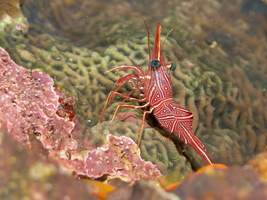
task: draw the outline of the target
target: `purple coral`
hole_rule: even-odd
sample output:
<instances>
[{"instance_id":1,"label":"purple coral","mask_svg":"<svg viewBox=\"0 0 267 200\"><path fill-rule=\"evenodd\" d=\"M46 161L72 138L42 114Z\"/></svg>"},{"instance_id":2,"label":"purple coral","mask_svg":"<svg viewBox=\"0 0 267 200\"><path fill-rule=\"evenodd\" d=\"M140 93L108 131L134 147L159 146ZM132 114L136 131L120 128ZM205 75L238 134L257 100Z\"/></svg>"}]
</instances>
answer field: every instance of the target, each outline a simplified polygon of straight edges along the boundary
<instances>
[{"instance_id":1,"label":"purple coral","mask_svg":"<svg viewBox=\"0 0 267 200\"><path fill-rule=\"evenodd\" d=\"M60 157L59 161L60 165L67 169L74 171L79 175L86 176L92 178L99 178L107 174L109 178L113 178L118 177L126 181L133 181L141 179L146 180L152 180L161 176L162 175L158 168L150 162L144 161L140 156L140 150L136 144L131 138L124 136L119 137L111 134L106 136L107 144L89 151L89 150L79 152L75 151L68 151L69 155L69 159L64 155Z\"/></svg>"},{"instance_id":2,"label":"purple coral","mask_svg":"<svg viewBox=\"0 0 267 200\"><path fill-rule=\"evenodd\" d=\"M104 147L100 147L94 150L89 152L86 161L86 170L87 176L97 178L102 176L105 174L121 176L128 180L132 181L142 179L150 180L155 178L161 176L161 174L157 167L150 162L144 161L140 156L140 151L138 147L131 138L123 136L119 137L112 135L107 135L108 144Z\"/></svg>"},{"instance_id":3,"label":"purple coral","mask_svg":"<svg viewBox=\"0 0 267 200\"><path fill-rule=\"evenodd\" d=\"M31 147L29 136L34 134L38 137L45 149L76 149L77 143L70 134L73 129L75 124L67 119L59 116L56 113L60 104L59 101L59 97L53 87L54 83L51 77L48 76L37 70L33 71L29 70L17 65L12 59L11 61L9 54L4 49L0 48L0 121L1 125L0 128L7 133L17 141L25 146Z\"/></svg>"}]
</instances>

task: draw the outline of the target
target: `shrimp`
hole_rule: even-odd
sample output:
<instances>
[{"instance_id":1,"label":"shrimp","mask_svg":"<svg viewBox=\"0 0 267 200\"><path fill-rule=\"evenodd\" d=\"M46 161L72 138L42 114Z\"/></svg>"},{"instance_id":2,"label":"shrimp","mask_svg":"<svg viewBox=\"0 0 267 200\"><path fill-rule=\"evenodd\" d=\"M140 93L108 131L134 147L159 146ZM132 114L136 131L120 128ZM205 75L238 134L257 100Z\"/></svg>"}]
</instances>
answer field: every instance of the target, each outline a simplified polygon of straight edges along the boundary
<instances>
[{"instance_id":1,"label":"shrimp","mask_svg":"<svg viewBox=\"0 0 267 200\"><path fill-rule=\"evenodd\" d=\"M145 118L147 114L153 113L158 122L162 127L167 129L172 133L177 134L182 141L192 147L204 160L208 164L213 164L206 149L202 143L195 135L192 128L193 114L188 110L180 106L174 101L173 96L172 85L169 70L175 70L175 65L169 62L165 62L162 56L162 47L160 42L161 24L158 22L155 38L154 47L153 51L150 51L149 41L149 37L148 35L149 62L147 71L144 71L141 67L135 66L122 66L116 67L108 71L116 70L121 71L131 69L136 72L133 74L127 74L121 77L116 81L117 87L114 91L111 91L106 101L98 122L100 124L106 108L109 103L115 95L125 98L117 107L113 116L112 121L115 117L120 107L132 108L139 109L148 107L149 110L144 111L140 131L138 142L138 147L140 144L143 130L145 122ZM132 87L132 89L127 95L119 92L119 89L128 81ZM144 105L137 106L125 104L124 100L129 100L139 102L144 102ZM140 98L131 97L132 92L137 92Z\"/></svg>"}]
</instances>

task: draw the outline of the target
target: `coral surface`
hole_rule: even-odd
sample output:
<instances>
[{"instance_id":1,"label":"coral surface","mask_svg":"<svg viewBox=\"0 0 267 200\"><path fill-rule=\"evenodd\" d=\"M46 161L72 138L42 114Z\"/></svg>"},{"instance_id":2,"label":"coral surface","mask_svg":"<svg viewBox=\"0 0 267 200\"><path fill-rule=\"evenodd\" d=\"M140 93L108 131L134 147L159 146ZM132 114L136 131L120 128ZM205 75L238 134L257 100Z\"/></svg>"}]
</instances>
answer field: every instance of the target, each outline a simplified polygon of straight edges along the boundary
<instances>
[{"instance_id":1,"label":"coral surface","mask_svg":"<svg viewBox=\"0 0 267 200\"><path fill-rule=\"evenodd\" d=\"M267 152L265 149L265 151L257 155L246 164L246 167L254 169L258 174L260 178L266 182L267 182Z\"/></svg>"},{"instance_id":2,"label":"coral surface","mask_svg":"<svg viewBox=\"0 0 267 200\"><path fill-rule=\"evenodd\" d=\"M192 172L191 166L184 156L180 155L175 145L169 138L165 137L155 130L150 128L145 128L143 132L143 137L140 145L141 157L146 160L151 162L157 165L157 166L163 174L167 174L169 172L174 171L178 172L175 175L178 181L188 173ZM109 122L102 123L101 125L95 126L91 128L89 133L85 137L84 141L88 141L89 146L93 145L97 146L101 145L105 142L104 138L109 134L113 134L118 136L123 135L134 139L133 140L137 143L139 135L139 126L142 120L135 118L136 123L133 123L133 121L129 122L114 121L112 124ZM132 113L128 114L124 114L129 117L133 116Z\"/></svg>"},{"instance_id":3,"label":"coral surface","mask_svg":"<svg viewBox=\"0 0 267 200\"><path fill-rule=\"evenodd\" d=\"M54 156L58 158L58 163L64 168L72 171L81 176L86 177L97 179L96 178L106 177L103 179L112 179L119 178L123 180L128 182L132 182L136 180L153 180L157 178L162 176L161 172L159 171L157 167L150 162L143 160L140 156L140 150L130 137L123 136L119 137L109 134L106 138L106 144L96 148L91 147L90 151L85 149L81 151L70 151L66 152L62 151L57 152Z\"/></svg>"},{"instance_id":4,"label":"coral surface","mask_svg":"<svg viewBox=\"0 0 267 200\"><path fill-rule=\"evenodd\" d=\"M73 1L73 0L68 1L62 0L49 0L47 1L26 1L22 7L24 15L29 18L32 25L34 38L30 38L36 41L36 36L44 33L43 30L48 30L50 34L62 41L63 40L76 46L85 46L90 48L99 49L99 47L106 47L115 43L119 43L123 40L127 40L128 38L137 34L140 30L140 23L136 20L130 20L139 14L133 4L123 0L112 0L108 2L103 1L91 0L84 1L82 0ZM40 21L44 22L40 28ZM41 36L44 40L47 39L45 36ZM43 11L39 10L41 8L46 8ZM45 43L40 41L43 45L47 45ZM117 22L121 20L121 24ZM38 45L39 41L35 44Z\"/></svg>"},{"instance_id":5,"label":"coral surface","mask_svg":"<svg viewBox=\"0 0 267 200\"><path fill-rule=\"evenodd\" d=\"M54 81L47 75L42 74L42 72L37 70L34 71L28 70L14 63L14 61L10 59L9 55L4 49L0 48L0 102L1 128L12 137L19 142L27 147L31 146L29 138L31 135L35 135L41 142L45 149L65 150L70 149L76 149L77 145L76 141L72 139L71 134L70 134L74 127L74 122L68 121L64 118L61 117L56 113L60 104L59 101L59 96L53 88Z\"/></svg>"},{"instance_id":6,"label":"coral surface","mask_svg":"<svg viewBox=\"0 0 267 200\"><path fill-rule=\"evenodd\" d=\"M214 199L244 200L257 199L267 199L267 187L266 183L262 182L258 177L254 170L245 169L238 167L233 167L233 168L226 170L211 168L200 174L196 174L192 176L187 179L176 189L175 193L178 194L181 199L192 199L202 200L211 198Z\"/></svg>"},{"instance_id":7,"label":"coral surface","mask_svg":"<svg viewBox=\"0 0 267 200\"><path fill-rule=\"evenodd\" d=\"M154 179L161 176L160 171L150 162L145 162L141 159L140 155L140 151L137 145L129 138L124 136L118 137L112 135L108 135L107 138L108 145L106 146L99 147L95 150L88 152L86 160L86 172L87 176L97 178L103 176L103 174L106 174L125 177L131 181L135 180L144 179Z\"/></svg>"},{"instance_id":8,"label":"coral surface","mask_svg":"<svg viewBox=\"0 0 267 200\"><path fill-rule=\"evenodd\" d=\"M172 75L172 80L175 101L193 112L195 133L205 145L214 162L220 162L232 165L236 164L243 165L255 153L263 150L266 145L266 123L267 119L266 104L266 56L261 52L266 52L265 40L266 26L266 21L263 16L252 13L240 13L244 4L241 0L235 2L206 0L182 1L177 2L173 1L119 1L109 4L102 1L76 1L53 0L49 1L25 1L22 7L22 12L27 18L30 24L29 31L22 32L15 27L16 23L5 26L0 35L0 42L10 53L12 58L19 64L32 69L39 69L51 75L55 82L71 95L76 97L77 117L85 134L80 138L87 138L91 140L77 141L86 146L101 144L105 143L105 136L110 133L118 135L129 134L136 142L137 134L137 125L133 122L115 122L111 127L109 123L95 126L109 92L115 88L114 84L123 74L132 72L116 72L104 73L109 69L122 65L139 65L144 68L148 61L147 33L140 20L131 15L137 11L143 14L150 27L157 21L162 22L162 41L173 26L174 30L164 43L164 52L168 58L177 63L177 68ZM154 123L150 123L143 134L144 141L141 145L141 157L151 161L166 172L175 169L185 169L190 172L188 162L175 150L176 146L197 169L201 164L200 158L189 147L185 148L178 143L173 144L168 138L162 139L161 133L171 137L167 130L163 130ZM107 108L104 117L104 121L110 119L121 99L114 99ZM127 85L121 92L125 93L131 88ZM153 116L148 116L147 121L153 121ZM159 10L162 12L146 12L150 10ZM176 164L182 159L181 166ZM122 108L122 112L130 111ZM142 110L137 116L141 116Z\"/></svg>"},{"instance_id":9,"label":"coral surface","mask_svg":"<svg viewBox=\"0 0 267 200\"><path fill-rule=\"evenodd\" d=\"M205 145L213 161L233 165L243 165L256 153L264 150L266 146L266 126L267 116L266 87L267 83L266 58L266 20L265 15L266 1L221 1L205 0L159 1L147 0L125 1L121 0L107 1L58 0L34 1L0 1L0 45L6 49L15 62L28 68L41 71L29 71L21 68L7 69L8 65L15 67L6 53L2 53L0 69L1 91L0 123L2 131L34 151L56 158L66 168L75 171L78 176L86 174L86 161L89 152L96 153L100 149L112 145L105 140L107 135L112 134L119 136L124 135L137 141L142 110L135 110L134 117L130 112L134 110L124 109L119 110L125 113L112 123L104 122L100 125L96 125L108 93L115 88L113 84L122 76L132 71L106 73L107 70L120 65L138 65L145 68L148 61L147 33L140 17L133 17L137 12L142 14L154 33L154 24L159 21L162 25L162 40L166 57L177 64L177 69L171 74L175 101L193 112L195 133ZM172 173L174 181L181 180L189 173L203 165L202 160L190 147L186 147L167 130L163 130L154 120L153 115L148 115L140 147L142 158L155 164L162 174ZM266 198L266 186L253 171L241 168L230 169L226 171L215 170L194 176L181 184L178 195L184 198L199 198L196 193L201 190L204 198L215 191L215 196L221 194L233 199ZM1 179L4 186L10 183L3 194L18 195L8 188L19 185L18 196L23 197L28 188L39 188L43 191L41 185L28 184L32 178L24 171L18 174L13 172L29 168L26 167L10 171ZM144 193L139 198L155 195L168 197L153 185L138 183L113 192L116 198L124 191L134 199L136 194ZM248 164L264 179L264 153ZM109 105L104 116L104 121L110 120L121 99L116 97ZM67 98L53 86L52 80L44 72L49 74L59 87L75 98ZM49 190L50 180L59 177L53 173L47 180L45 192L40 192L40 197L47 191L53 191L46 196L55 194L54 190ZM23 156L18 156L20 166L27 163ZM120 92L126 93L132 88L127 84ZM171 28L175 28L165 41L165 36ZM51 172L44 166L42 173ZM9 156L10 150L5 150L5 155ZM7 165L2 165L6 169L12 169ZM30 92L30 88L38 92ZM26 95L22 88L27 89ZM100 178L106 179L106 174ZM15 97L14 92L20 93ZM22 6L20 12L18 4ZM12 72L15 77L11 78ZM12 162L13 158L7 161Z\"/></svg>"},{"instance_id":10,"label":"coral surface","mask_svg":"<svg viewBox=\"0 0 267 200\"><path fill-rule=\"evenodd\" d=\"M42 199L46 200L51 199L57 200L62 199L79 199L84 200L88 198L94 200L98 199L93 194L92 188L80 181L74 179L62 173L62 171L56 163L41 156L34 151L27 151L21 147L18 143L14 142L8 135L0 131L0 150L1 154L0 171L1 176L0 187L0 199L15 199Z\"/></svg>"},{"instance_id":11,"label":"coral surface","mask_svg":"<svg viewBox=\"0 0 267 200\"><path fill-rule=\"evenodd\" d=\"M23 0L1 0L0 3L0 30L4 29L6 25L11 24L18 30L23 31L21 32L26 33L28 30L28 25L27 20L23 15L20 9L20 7L23 3ZM15 27L14 25L15 23Z\"/></svg>"},{"instance_id":12,"label":"coral surface","mask_svg":"<svg viewBox=\"0 0 267 200\"><path fill-rule=\"evenodd\" d=\"M179 200L180 198L173 194L165 191L153 182L136 181L132 186L127 185L118 189L113 192L112 192L107 195L107 200L122 200L127 199L132 200L137 199L142 200L153 199L172 200Z\"/></svg>"},{"instance_id":13,"label":"coral surface","mask_svg":"<svg viewBox=\"0 0 267 200\"><path fill-rule=\"evenodd\" d=\"M174 97L176 102L192 111L194 115L194 130L200 139L210 137L216 132L226 133L229 129L236 137L227 138L233 143L242 140L241 144L247 144L246 151L242 150L242 145L236 149L244 158L242 162L238 159L233 159L230 163L227 157L221 157L218 153L225 151L221 149L216 155L209 149L213 161L236 164L244 164L252 153L246 152L257 152L264 149L266 141L264 124L266 117L264 110L266 104L264 96L266 92L262 91L265 71L260 63L265 63L264 59L257 53L257 59L252 59L250 52L242 51L244 42L255 52L263 52L259 45L255 45L262 33L258 31L256 32L259 37L248 38L250 31L246 17L239 18L233 14L241 2L235 6L231 4L214 2L208 7L199 7L200 1L178 3L169 10L165 10L156 18L161 18L163 30L163 36L166 29L175 27L174 31L165 43L164 51L174 61L180 64L173 74L172 80L174 91ZM58 0L54 2L26 2L22 7L24 13L31 21L31 31L27 33L27 37L11 26L5 27L5 32L1 33L1 40L5 48L12 50L11 55L18 63L28 67L41 69L51 75L59 86L66 89L72 96L77 97L77 113L79 121L85 126L91 126L96 123L108 93L115 88L112 84L125 72L117 73L104 73L108 69L121 65L136 65L145 66L147 62L147 37L143 37L146 33L135 20L121 21L115 16L110 20L119 21L112 29L105 25L107 16L99 16L94 19L93 8L100 7L105 13L105 3L90 1L91 11L86 2L83 8L88 8L82 11L77 16L70 8L77 7L78 3L62 1ZM86 16L86 12L92 12L89 16L94 29L90 28L82 33L88 35L97 35L101 38L117 38L113 35L120 37L115 45L93 51L83 47L77 47L70 42L71 35L78 36L70 30L81 30L77 27L90 27L85 19L80 21L83 12ZM112 115L120 100L111 102L105 114L105 119ZM40 4L53 11L66 9L69 14L65 15L61 12L51 15L40 9ZM208 22L211 18L224 25L218 29ZM212 146L227 137L212 137L216 140L210 140ZM161 2L151 3L151 7L155 8L160 6ZM102 46L103 43L94 40L96 44L87 46ZM219 18L223 14L232 24L226 23L223 18ZM107 27L110 31L100 31L101 27ZM226 5L230 8L228 13L224 14ZM47 22L44 27L40 20L42 19ZM198 13L206 13L200 19ZM255 66L256 70L249 70L250 66ZM136 5L142 13L144 8ZM118 33L119 30L126 30L130 33L122 32ZM131 2L127 4L127 8L131 9ZM110 14L116 6L109 9ZM236 23L239 28L231 27ZM162 18L164 12L166 16L164 21ZM65 38L59 38L61 32ZM188 26L188 24L198 24L195 26ZM211 12L211 8L219 12ZM98 23L101 17L103 23ZM216 90L209 83L218 88ZM102 37L99 32L105 33ZM35 8L34 11L27 8ZM86 38L82 43L86 44ZM104 45L110 45L106 41ZM136 28L140 32L135 32ZM202 75L201 79L198 74ZM253 83L255 79L257 83Z\"/></svg>"}]
</instances>

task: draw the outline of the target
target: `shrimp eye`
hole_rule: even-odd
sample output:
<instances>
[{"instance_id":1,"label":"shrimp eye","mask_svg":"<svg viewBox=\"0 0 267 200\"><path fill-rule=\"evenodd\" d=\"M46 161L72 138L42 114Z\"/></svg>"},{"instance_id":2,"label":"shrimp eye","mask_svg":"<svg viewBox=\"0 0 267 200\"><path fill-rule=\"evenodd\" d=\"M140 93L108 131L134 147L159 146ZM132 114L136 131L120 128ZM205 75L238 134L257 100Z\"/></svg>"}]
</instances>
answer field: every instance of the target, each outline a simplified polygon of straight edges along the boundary
<instances>
[{"instance_id":1,"label":"shrimp eye","mask_svg":"<svg viewBox=\"0 0 267 200\"><path fill-rule=\"evenodd\" d=\"M157 59L152 59L150 62L151 66L154 67L159 67L160 65L160 61Z\"/></svg>"},{"instance_id":2,"label":"shrimp eye","mask_svg":"<svg viewBox=\"0 0 267 200\"><path fill-rule=\"evenodd\" d=\"M176 65L173 63L167 63L166 67L167 65L167 69L168 68L173 71L176 69Z\"/></svg>"},{"instance_id":3,"label":"shrimp eye","mask_svg":"<svg viewBox=\"0 0 267 200\"><path fill-rule=\"evenodd\" d=\"M172 62L170 69L170 70L174 71L176 69L176 65L173 63Z\"/></svg>"}]
</instances>

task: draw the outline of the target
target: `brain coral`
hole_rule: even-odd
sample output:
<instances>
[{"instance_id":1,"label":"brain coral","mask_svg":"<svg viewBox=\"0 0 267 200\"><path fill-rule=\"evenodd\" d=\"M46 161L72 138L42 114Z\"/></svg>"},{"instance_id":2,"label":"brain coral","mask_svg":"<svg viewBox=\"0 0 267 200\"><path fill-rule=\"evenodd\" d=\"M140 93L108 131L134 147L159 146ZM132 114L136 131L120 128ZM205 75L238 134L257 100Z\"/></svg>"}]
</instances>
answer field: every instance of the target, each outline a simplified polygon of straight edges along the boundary
<instances>
[{"instance_id":1,"label":"brain coral","mask_svg":"<svg viewBox=\"0 0 267 200\"><path fill-rule=\"evenodd\" d=\"M236 14L241 6L241 0L234 4L225 2L205 0L206 1L197 0L193 2L177 2L162 13L169 14L165 16L156 15L162 23L163 28L162 32L167 34L167 29L174 27L174 31L165 43L164 53L179 65L173 74L172 80L174 91L174 97L176 102L192 111L194 115L194 130L199 138L208 142L206 146L213 160L225 163L238 164L243 164L253 152L262 151L266 145L266 92L264 88L266 84L266 69L262 63L266 63L266 57L261 54L266 51L264 44L264 33L259 29L251 30L246 16L242 17ZM6 49L12 50L12 57L19 63L31 68L38 68L48 73L55 79L56 83L78 99L77 104L78 118L87 128L86 137L90 132L90 127L95 125L108 94L115 87L113 83L126 72L114 73L104 73L108 69L121 65L139 65L143 67L147 64L147 40L145 29L141 29L129 23L125 23L125 18L119 19L115 17L113 27L106 31L101 28L104 23L95 23L95 29L103 33L106 40L104 44L110 45L103 50L101 42L95 41L99 48L93 50L75 45L68 39L53 35L51 32L59 34L63 32L58 26L70 33L70 28L63 23L69 24L70 19L76 15L70 15L60 12L58 16L47 16L46 10L39 10L39 3L35 1L30 1L29 8L37 8L39 17L31 17L31 12L26 6L24 11L32 24L26 36L12 26L6 26L5 31L1 32L0 40ZM105 115L105 120L109 120L120 100L116 99L110 103ZM112 45L107 41L126 27L128 32L121 32L124 36ZM159 2L150 4L150 9L162 9L162 4ZM132 125L123 122L123 128L133 133ZM229 149L216 146L222 141L229 145ZM51 22L44 26L41 20L46 18ZM266 23L259 18L258 22L262 27ZM47 8L51 8L52 2L47 2ZM226 153L234 156L234 158L225 157ZM97 141L98 134L91 134L96 138L92 140ZM105 22L106 16L98 15ZM56 1L55 6L65 1ZM152 138L152 133L143 135ZM130 89L127 85L122 92ZM216 91L209 83L218 88ZM230 144L239 144L234 147ZM223 24L218 28L217 24ZM115 12L111 8L110 12ZM123 131L118 131L123 135ZM225 7L229 8L226 12ZM74 5L65 5L70 7ZM201 79L198 74L202 75ZM203 13L200 17L199 13Z\"/></svg>"},{"instance_id":2,"label":"brain coral","mask_svg":"<svg viewBox=\"0 0 267 200\"><path fill-rule=\"evenodd\" d=\"M106 46L126 38L138 31L138 28L133 29L127 27L135 27L133 21L129 19L136 14L135 8L129 2L121 0L113 0L108 3L102 1L90 0L85 1L81 0L74 1L72 0L68 1L62 0L50 0L46 1L40 1L36 2L32 1L26 1L22 8L25 15L36 28L35 32L44 33L43 30L48 30L50 34L63 36L65 41L73 42L77 46L86 46L92 48L97 48L100 46ZM44 22L41 28L37 28L40 24L40 20ZM39 8L45 8L48 12L44 12ZM122 20L122 23L116 23L121 20Z\"/></svg>"},{"instance_id":3,"label":"brain coral","mask_svg":"<svg viewBox=\"0 0 267 200\"><path fill-rule=\"evenodd\" d=\"M216 10L216 14L207 7L196 6L204 2L197 1L175 7L176 13L183 12L182 14L191 18L179 18L171 16L169 18L172 24L179 27L178 34L174 34L175 39L179 44L174 50L182 61L181 68L184 73L181 75L179 70L174 72L174 76L183 80L187 88L191 88L192 93L188 94L188 99L193 98L198 111L194 115L199 125L197 129L197 134L205 129L216 128L228 128L235 131L249 147L253 151L262 151L266 145L266 89L266 68L261 64L266 62L266 57L262 56L262 53L266 47L262 45L264 32L260 27L264 27L266 22L261 18L252 18L255 23L259 23L259 28L255 30L252 25L248 23L249 17L237 15L236 11L242 2L238 0L238 4L213 2L212 7ZM190 68L214 85L227 97L225 98L217 91L191 71L185 71L184 68ZM197 24L191 27L190 33L184 31L188 24ZM187 104L191 110L195 110L194 105ZM197 13L207 13L200 18ZM229 8L227 12L224 11L225 6ZM209 40L211 39L215 47L211 45ZM215 24L222 24L222 27L215 26ZM188 57L192 61L188 64ZM192 7L194 11L192 16Z\"/></svg>"}]
</instances>

